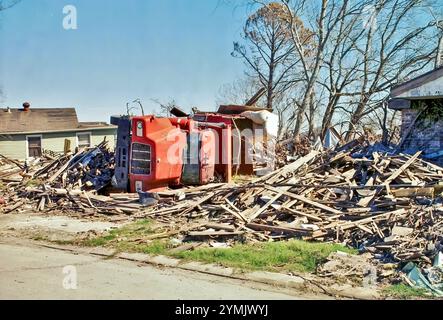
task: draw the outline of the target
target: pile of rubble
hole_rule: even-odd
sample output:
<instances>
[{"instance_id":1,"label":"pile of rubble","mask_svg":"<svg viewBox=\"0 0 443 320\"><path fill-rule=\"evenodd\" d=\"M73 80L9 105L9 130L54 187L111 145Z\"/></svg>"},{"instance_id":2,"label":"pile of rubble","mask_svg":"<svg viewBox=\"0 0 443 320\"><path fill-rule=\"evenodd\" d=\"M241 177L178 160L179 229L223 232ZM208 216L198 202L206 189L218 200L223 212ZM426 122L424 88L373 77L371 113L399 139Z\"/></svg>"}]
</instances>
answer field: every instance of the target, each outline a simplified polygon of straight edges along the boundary
<instances>
[{"instance_id":1,"label":"pile of rubble","mask_svg":"<svg viewBox=\"0 0 443 320\"><path fill-rule=\"evenodd\" d=\"M298 136L280 141L276 145L276 164L278 168L286 164L290 161L295 157L304 156L308 154L312 149L312 145L310 139L306 136Z\"/></svg>"},{"instance_id":2,"label":"pile of rubble","mask_svg":"<svg viewBox=\"0 0 443 320\"><path fill-rule=\"evenodd\" d=\"M443 168L420 159L420 153L413 155L391 153L376 146L355 141L331 151L312 151L292 162L264 176L239 185L231 185L222 183L164 191L153 194L127 194L110 193L107 197L96 193L110 184L114 166L112 153L107 150L106 143L73 155L66 155L44 161L37 166L26 167L9 159L2 159L2 168L3 194L6 204L0 207L1 212L10 213L22 210L25 205L42 212L72 212L83 215L127 215L134 219L149 217L165 225L165 232L151 237L158 238L181 234L184 239L200 240L219 239L226 241L273 241L292 238L300 238L306 240L343 243L368 253L380 261L394 263L413 261L422 266L432 265L433 257L443 250L443 202L440 196L443 189ZM19 172L22 177L20 183L8 178Z\"/></svg>"},{"instance_id":3,"label":"pile of rubble","mask_svg":"<svg viewBox=\"0 0 443 320\"><path fill-rule=\"evenodd\" d=\"M302 239L344 243L348 245L370 253L385 262L416 261L424 265L432 264L432 259L443 247L443 206L439 196L443 188L439 184L443 178L443 168L421 160L418 153L414 155L387 155L358 146L348 147L330 152L312 151L307 155L263 177L239 186L225 185L212 185L160 193L161 201L155 206L143 211L142 215L182 228L182 232L193 238L224 237L243 237L250 241L275 240L297 237ZM212 222L192 225L189 220L202 220Z\"/></svg>"},{"instance_id":4,"label":"pile of rubble","mask_svg":"<svg viewBox=\"0 0 443 320\"><path fill-rule=\"evenodd\" d=\"M32 211L42 211L46 212L59 211L74 211L82 213L89 213L82 205L83 197L87 199L88 206L98 210L113 205L106 199L101 199L97 192L110 185L114 170L114 157L107 145L107 141L104 141L95 147L83 149L76 153L57 156L49 153L44 153L42 157L27 163L23 163L1 156L0 170L1 194L6 206L0 207L0 212L9 213L27 207Z\"/></svg>"}]
</instances>

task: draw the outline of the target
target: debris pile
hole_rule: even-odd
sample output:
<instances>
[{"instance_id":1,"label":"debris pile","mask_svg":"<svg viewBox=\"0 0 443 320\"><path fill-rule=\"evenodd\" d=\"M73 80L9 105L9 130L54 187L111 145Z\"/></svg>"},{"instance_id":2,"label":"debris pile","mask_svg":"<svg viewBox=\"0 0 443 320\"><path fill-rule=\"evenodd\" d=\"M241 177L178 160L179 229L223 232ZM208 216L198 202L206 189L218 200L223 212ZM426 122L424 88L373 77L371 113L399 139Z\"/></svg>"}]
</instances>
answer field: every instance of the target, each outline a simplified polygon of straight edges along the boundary
<instances>
[{"instance_id":1,"label":"debris pile","mask_svg":"<svg viewBox=\"0 0 443 320\"><path fill-rule=\"evenodd\" d=\"M187 226L181 230L193 238L224 237L242 236L250 241L275 240L297 237L302 239L341 242L369 253L385 262L415 261L425 265L431 264L433 256L443 249L443 208L439 196L443 188L439 184L443 177L443 168L421 160L418 153L412 156L400 154L387 155L359 145L349 146L334 151L326 152L312 151L307 155L263 177L239 186L216 185L191 188L160 193L162 199L157 206L144 210L142 214L175 226ZM210 226L202 224L190 229L190 219L216 222Z\"/></svg>"},{"instance_id":2,"label":"debris pile","mask_svg":"<svg viewBox=\"0 0 443 320\"><path fill-rule=\"evenodd\" d=\"M307 136L298 136L298 137L286 139L281 141L277 143L276 148L276 153L277 167L280 167L288 163L289 161L294 160L294 157L298 157L307 155L312 150L312 146L311 142Z\"/></svg>"},{"instance_id":3,"label":"debris pile","mask_svg":"<svg viewBox=\"0 0 443 320\"><path fill-rule=\"evenodd\" d=\"M18 162L19 161L12 160L1 155L0 156L0 181L4 182L7 181L21 181L21 176L19 176L19 174L23 172L24 168L24 165ZM18 178L17 177L18 174Z\"/></svg>"},{"instance_id":4,"label":"debris pile","mask_svg":"<svg viewBox=\"0 0 443 320\"><path fill-rule=\"evenodd\" d=\"M109 185L113 176L114 160L113 154L109 149L105 140L95 147L83 149L76 153L56 156L45 153L42 158L27 163L23 163L1 156L0 170L1 174L0 179L2 187L1 193L5 201L5 206L1 208L0 212L7 213L13 212L27 205L32 209L44 212L74 210L82 213L89 212L82 207L82 198L86 196L89 207L99 210L103 207L112 206L112 202L101 198L96 193ZM94 202L99 204L97 207ZM99 205L105 203L107 205Z\"/></svg>"},{"instance_id":5,"label":"debris pile","mask_svg":"<svg viewBox=\"0 0 443 320\"><path fill-rule=\"evenodd\" d=\"M107 142L105 141L93 148L89 148L78 152L74 155L70 154L53 159L37 169L34 168L25 175L30 179L38 179L42 181L47 185L57 188L89 190L92 189L98 191L108 185L112 179L114 163L113 154L107 147Z\"/></svg>"},{"instance_id":6,"label":"debris pile","mask_svg":"<svg viewBox=\"0 0 443 320\"><path fill-rule=\"evenodd\" d=\"M113 158L105 143L85 151L48 160L36 167L31 165L23 175L22 165L2 159L3 166L8 166L8 173L20 170L23 177L22 182L8 182L3 194L6 204L0 207L2 213L11 213L31 203L31 209L46 212L73 212L83 215L129 215L132 219L149 217L167 226L164 233L152 237L167 237L180 234L186 239L206 241L216 239L224 241L264 241L300 238L307 240L343 243L368 253L382 262L395 263L413 261L424 267L431 265L435 255L443 249L443 205L440 195L442 191L443 169L419 158L420 152L414 155L396 154L369 144L364 144L361 140L349 143L332 151L312 151L290 163L264 176L240 185L232 185L220 183L165 191L154 194L110 194L106 196L96 194L110 183L113 171Z\"/></svg>"}]
</instances>

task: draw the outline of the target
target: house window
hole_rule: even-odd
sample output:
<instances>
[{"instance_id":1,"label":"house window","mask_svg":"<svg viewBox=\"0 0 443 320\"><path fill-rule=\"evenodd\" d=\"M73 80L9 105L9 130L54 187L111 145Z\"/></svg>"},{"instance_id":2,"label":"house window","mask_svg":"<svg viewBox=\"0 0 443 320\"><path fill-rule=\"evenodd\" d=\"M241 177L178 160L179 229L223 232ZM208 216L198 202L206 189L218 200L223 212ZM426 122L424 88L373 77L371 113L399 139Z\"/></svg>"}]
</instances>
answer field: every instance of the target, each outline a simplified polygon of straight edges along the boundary
<instances>
[{"instance_id":1,"label":"house window","mask_svg":"<svg viewBox=\"0 0 443 320\"><path fill-rule=\"evenodd\" d=\"M80 149L91 147L91 133L87 132L89 133L77 133L77 145L79 148Z\"/></svg>"},{"instance_id":2,"label":"house window","mask_svg":"<svg viewBox=\"0 0 443 320\"><path fill-rule=\"evenodd\" d=\"M42 153L42 145L41 141L42 137L40 136L28 136L27 138L28 158L36 158L41 157Z\"/></svg>"}]
</instances>

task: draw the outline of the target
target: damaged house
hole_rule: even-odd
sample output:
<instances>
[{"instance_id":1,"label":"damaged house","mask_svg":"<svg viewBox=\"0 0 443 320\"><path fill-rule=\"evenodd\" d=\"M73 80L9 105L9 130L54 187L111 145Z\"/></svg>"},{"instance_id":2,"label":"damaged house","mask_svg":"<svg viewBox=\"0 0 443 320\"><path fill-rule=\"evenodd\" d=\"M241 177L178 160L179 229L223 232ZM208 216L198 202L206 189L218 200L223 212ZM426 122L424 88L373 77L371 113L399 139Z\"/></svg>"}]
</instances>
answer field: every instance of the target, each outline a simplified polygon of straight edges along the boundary
<instances>
[{"instance_id":1,"label":"damaged house","mask_svg":"<svg viewBox=\"0 0 443 320\"><path fill-rule=\"evenodd\" d=\"M389 106L391 109L401 111L401 120L402 118L400 149L409 153L414 153L419 150L423 151L423 157L443 166L443 67L439 67L414 79L407 81L392 88L390 97Z\"/></svg>"},{"instance_id":2,"label":"damaged house","mask_svg":"<svg viewBox=\"0 0 443 320\"><path fill-rule=\"evenodd\" d=\"M114 137L116 134L116 127L102 122L79 122L75 108L32 108L28 103L24 103L22 108L15 109L11 108L6 108L0 109L0 154L13 159L22 160L40 157L44 150L60 153L72 151L73 153L76 148L90 147L98 144L105 139L109 142L109 146L114 146Z\"/></svg>"}]
</instances>

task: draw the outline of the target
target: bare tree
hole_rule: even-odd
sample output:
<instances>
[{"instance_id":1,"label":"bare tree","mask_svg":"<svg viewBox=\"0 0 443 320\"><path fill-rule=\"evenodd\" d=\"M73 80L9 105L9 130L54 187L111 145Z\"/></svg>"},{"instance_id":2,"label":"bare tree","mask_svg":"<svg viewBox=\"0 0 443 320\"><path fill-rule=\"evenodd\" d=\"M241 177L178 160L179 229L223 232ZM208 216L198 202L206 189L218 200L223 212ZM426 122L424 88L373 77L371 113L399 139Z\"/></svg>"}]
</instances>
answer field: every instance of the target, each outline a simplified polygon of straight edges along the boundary
<instances>
[{"instance_id":1,"label":"bare tree","mask_svg":"<svg viewBox=\"0 0 443 320\"><path fill-rule=\"evenodd\" d=\"M388 94L389 88L396 83L409 78L427 67L433 67L433 63L437 53L438 45L436 41L436 22L423 11L422 2L415 0L378 0L374 8L374 25L368 28L361 39L356 42L356 47L362 62L362 66L359 70L362 79L352 94L358 97L350 112L350 123L346 138L350 139L362 118L371 114L379 107ZM417 20L417 16L422 17Z\"/></svg>"},{"instance_id":2,"label":"bare tree","mask_svg":"<svg viewBox=\"0 0 443 320\"><path fill-rule=\"evenodd\" d=\"M244 104L259 90L261 86L260 82L258 78L246 76L235 80L231 83L227 83L221 86L217 95L216 100L216 105L231 104L236 104L240 105ZM259 106L265 107L266 103L262 104L259 102Z\"/></svg>"},{"instance_id":3,"label":"bare tree","mask_svg":"<svg viewBox=\"0 0 443 320\"><path fill-rule=\"evenodd\" d=\"M155 102L159 107L160 110L155 113L156 115L164 117L171 117L171 110L176 107L178 107L176 103L175 99L170 100L165 103L161 102L157 99L151 99L151 101Z\"/></svg>"},{"instance_id":4,"label":"bare tree","mask_svg":"<svg viewBox=\"0 0 443 320\"><path fill-rule=\"evenodd\" d=\"M266 108L274 108L274 99L281 99L285 92L297 83L296 77L293 77L300 59L297 55L294 44L291 40L290 21L300 34L301 44L305 49L312 45L312 32L305 28L302 22L295 17L290 17L283 4L275 2L272 2L267 4L263 4L256 12L249 17L245 25L243 35L246 44L234 43L234 50L232 54L234 57L238 57L244 60L248 68L247 74L258 79L262 86L267 87L267 99Z\"/></svg>"},{"instance_id":5,"label":"bare tree","mask_svg":"<svg viewBox=\"0 0 443 320\"><path fill-rule=\"evenodd\" d=\"M312 47L315 46L314 35L310 30L306 28L301 20L296 17L290 17L283 3L275 2L263 3L259 1L252 1L260 6L248 19L245 25L243 34L244 44L234 43L234 49L233 56L243 59L247 67L246 75L254 79L262 87L266 87L266 107L275 110L279 117L279 135L293 127L296 112L298 107L296 95L300 94L304 85L300 67L300 58L291 37L291 26L296 29L300 37L304 52L308 55L313 51Z\"/></svg>"},{"instance_id":6,"label":"bare tree","mask_svg":"<svg viewBox=\"0 0 443 320\"><path fill-rule=\"evenodd\" d=\"M6 10L13 7L14 6L22 0L0 0L0 11Z\"/></svg>"},{"instance_id":7,"label":"bare tree","mask_svg":"<svg viewBox=\"0 0 443 320\"><path fill-rule=\"evenodd\" d=\"M285 6L291 21L291 37L300 58L300 62L303 72L305 90L298 103L298 110L295 121L294 134L298 135L301 129L304 115L309 106L312 95L318 83L325 56L326 50L336 29L341 27L343 22L347 16L352 16L358 13L364 5L364 1L336 0L280 0ZM303 44L303 39L298 31L297 24L295 17L299 17L308 21L315 21L308 26L315 33L315 46L312 47L313 52L308 55Z\"/></svg>"},{"instance_id":8,"label":"bare tree","mask_svg":"<svg viewBox=\"0 0 443 320\"><path fill-rule=\"evenodd\" d=\"M347 95L346 90L360 79L357 71L361 63L355 54L355 41L361 37L364 31L357 26L362 22L360 13L352 15L345 15L340 21L336 29L332 31L329 42L326 45L323 62L323 72L319 73L318 85L327 91L327 98L324 102L325 106L321 122L321 130L320 135L323 140L329 127L331 127L333 118L337 110L340 106L341 99Z\"/></svg>"},{"instance_id":9,"label":"bare tree","mask_svg":"<svg viewBox=\"0 0 443 320\"><path fill-rule=\"evenodd\" d=\"M304 77L304 91L297 103L298 109L294 133L299 134L303 124L304 117L308 118L309 127L312 128L311 112L306 112L311 106L312 95L322 87L328 92L322 119L322 138L338 112L342 116L341 121L349 119L347 139L350 138L362 119L377 110L387 95L390 86L430 66L436 55L435 23L424 10L423 0L281 0L285 5L290 17L296 17L306 21L313 21L308 27L316 34L314 53L308 56L304 53L296 27L291 28L291 37L299 54ZM426 4L437 6L439 2L430 0Z\"/></svg>"}]
</instances>

